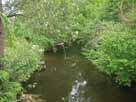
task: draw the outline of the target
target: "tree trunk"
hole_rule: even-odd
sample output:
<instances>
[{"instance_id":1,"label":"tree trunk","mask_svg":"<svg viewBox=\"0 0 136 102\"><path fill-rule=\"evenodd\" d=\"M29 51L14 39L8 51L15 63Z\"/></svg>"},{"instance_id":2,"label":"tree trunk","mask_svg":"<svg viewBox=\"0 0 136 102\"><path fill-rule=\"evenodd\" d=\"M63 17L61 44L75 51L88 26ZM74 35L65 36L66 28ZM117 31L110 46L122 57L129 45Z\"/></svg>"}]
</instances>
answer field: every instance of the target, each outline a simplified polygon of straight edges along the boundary
<instances>
[{"instance_id":1,"label":"tree trunk","mask_svg":"<svg viewBox=\"0 0 136 102\"><path fill-rule=\"evenodd\" d=\"M0 18L0 57L3 57L4 55L4 34L3 30L2 17L2 10L3 12L2 7L2 0L0 0L0 15L1 13Z\"/></svg>"}]
</instances>

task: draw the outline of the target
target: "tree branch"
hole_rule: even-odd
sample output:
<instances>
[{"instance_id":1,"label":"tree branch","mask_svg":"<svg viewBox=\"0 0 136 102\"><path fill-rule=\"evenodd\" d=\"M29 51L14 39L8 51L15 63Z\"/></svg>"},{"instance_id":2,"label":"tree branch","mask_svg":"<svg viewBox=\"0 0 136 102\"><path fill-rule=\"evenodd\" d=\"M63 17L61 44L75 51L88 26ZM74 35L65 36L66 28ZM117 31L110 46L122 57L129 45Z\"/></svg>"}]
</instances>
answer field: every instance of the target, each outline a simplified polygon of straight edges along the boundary
<instances>
[{"instance_id":1,"label":"tree branch","mask_svg":"<svg viewBox=\"0 0 136 102\"><path fill-rule=\"evenodd\" d=\"M12 17L21 16L25 16L23 14L19 14L16 13L12 14L8 14L7 17Z\"/></svg>"}]
</instances>

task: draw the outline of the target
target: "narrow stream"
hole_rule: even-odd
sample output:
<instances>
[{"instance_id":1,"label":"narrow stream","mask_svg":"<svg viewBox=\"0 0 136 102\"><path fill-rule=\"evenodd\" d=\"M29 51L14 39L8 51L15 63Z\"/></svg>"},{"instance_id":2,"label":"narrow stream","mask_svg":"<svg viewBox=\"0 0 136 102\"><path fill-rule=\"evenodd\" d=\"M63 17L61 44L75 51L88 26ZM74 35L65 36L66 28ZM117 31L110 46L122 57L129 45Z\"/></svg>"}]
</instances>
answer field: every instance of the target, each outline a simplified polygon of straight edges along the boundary
<instances>
[{"instance_id":1,"label":"narrow stream","mask_svg":"<svg viewBox=\"0 0 136 102\"><path fill-rule=\"evenodd\" d=\"M37 73L30 79L30 83L37 83L36 87L28 92L32 94L39 96L36 100L35 102L136 102L136 91L135 91L119 88L115 85L112 84L110 80L109 80L103 75L99 73L91 63L82 56L81 57L80 52L78 48L75 47L69 48L69 50L66 50L66 54L58 53L47 53L45 57L45 59L47 66L46 70L42 72Z\"/></svg>"}]
</instances>

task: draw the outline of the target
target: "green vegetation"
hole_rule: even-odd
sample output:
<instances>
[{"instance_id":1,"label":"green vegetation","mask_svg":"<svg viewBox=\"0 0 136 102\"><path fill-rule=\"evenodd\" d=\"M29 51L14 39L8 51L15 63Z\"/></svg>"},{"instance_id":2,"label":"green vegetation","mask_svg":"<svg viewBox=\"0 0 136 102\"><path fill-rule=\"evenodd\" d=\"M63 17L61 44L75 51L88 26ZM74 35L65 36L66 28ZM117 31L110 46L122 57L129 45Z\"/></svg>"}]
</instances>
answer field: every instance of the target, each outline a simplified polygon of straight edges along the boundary
<instances>
[{"instance_id":1,"label":"green vegetation","mask_svg":"<svg viewBox=\"0 0 136 102\"><path fill-rule=\"evenodd\" d=\"M96 65L97 69L102 72L109 76L113 79L120 85L127 86L131 86L131 83L135 81L136 74L135 69L136 71L136 63L135 65L136 59L135 60L136 50L136 38L135 23L136 25L135 18L134 18L136 7L135 9L136 2L133 0L127 0L115 1L115 2L111 0L104 0L107 1L109 5L106 6L111 6L106 10L107 7L103 9L103 11L105 10L102 15L99 19L99 23L95 23L94 25L99 25L95 27L96 29L96 31L94 33L95 35L92 41L93 41L92 46L90 49L88 44L87 46L84 50L83 54ZM103 14L105 14L105 17L103 17Z\"/></svg>"},{"instance_id":2,"label":"green vegetation","mask_svg":"<svg viewBox=\"0 0 136 102\"><path fill-rule=\"evenodd\" d=\"M110 76L115 78L115 81L119 83L120 85L131 86L131 81L135 81L136 77L136 63L136 58L135 60L136 54L136 38L135 34L134 34L125 27L124 27L120 24L111 24L113 26L110 26L110 30L108 32L107 30L100 33L101 35L99 38L100 41L95 50L89 50L87 49L84 53L87 57L90 60L94 62L94 64L96 64L98 69L102 72L103 72ZM106 24L106 29L109 29L109 23L107 26Z\"/></svg>"},{"instance_id":3,"label":"green vegetation","mask_svg":"<svg viewBox=\"0 0 136 102\"><path fill-rule=\"evenodd\" d=\"M0 87L1 92L0 97L0 102L14 102L16 99L17 92L18 93L22 91L22 88L20 82L23 82L29 79L32 73L39 68L39 66L38 64L40 60L41 50L38 46L39 45L33 45L32 43L28 43L27 40L24 39L20 37L19 37L15 35L20 35L27 32L24 32L24 29L22 29L22 26L18 26L12 24L14 23L10 21L7 17L3 16L3 19L6 36L5 43L6 47L5 48L5 54L3 60L2 58L4 68L2 69L4 70L0 71L1 75L0 79L1 89ZM17 24L19 25L19 23Z\"/></svg>"},{"instance_id":4,"label":"green vegetation","mask_svg":"<svg viewBox=\"0 0 136 102\"><path fill-rule=\"evenodd\" d=\"M49 47L62 42L67 44L71 44L73 42L78 42L81 46L84 52L82 52L85 56L87 58L95 64L97 69L102 72L114 79L119 85L127 86L131 86L131 83L136 80L136 29L135 31L136 23L136 0L32 0L14 0L11 2L7 2L7 4L15 9L15 14L8 13L8 18L6 13L1 16L3 20L5 36L5 51L4 58L2 58L3 66L2 70L0 72L0 102L14 102L18 93L22 90L21 84L20 83L28 80L34 71L39 69L38 61L40 61L41 53L43 50L49 48ZM16 14L17 12L21 12L21 14Z\"/></svg>"}]
</instances>

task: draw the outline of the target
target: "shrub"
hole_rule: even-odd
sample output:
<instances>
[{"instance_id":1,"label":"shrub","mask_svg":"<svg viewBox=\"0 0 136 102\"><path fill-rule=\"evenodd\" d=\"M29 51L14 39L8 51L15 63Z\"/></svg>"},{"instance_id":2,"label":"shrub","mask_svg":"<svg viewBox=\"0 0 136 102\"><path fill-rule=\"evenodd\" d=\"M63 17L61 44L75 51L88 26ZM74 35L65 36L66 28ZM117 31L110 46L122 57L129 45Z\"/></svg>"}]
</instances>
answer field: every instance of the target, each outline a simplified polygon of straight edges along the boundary
<instances>
[{"instance_id":1,"label":"shrub","mask_svg":"<svg viewBox=\"0 0 136 102\"><path fill-rule=\"evenodd\" d=\"M39 66L40 57L42 49L37 45L33 45L32 43L27 42L26 38L25 40L23 34L28 33L23 31L26 28L20 28L23 26L18 26L13 24L7 17L3 16L3 19L6 36L5 43L5 54L3 59L1 59L3 62L4 67L3 70L0 70L0 102L15 102L17 94L21 91L22 91L21 82L28 80L28 79L32 74L35 70L38 70ZM31 33L29 32L28 32L29 34ZM18 23L20 23L19 21Z\"/></svg>"},{"instance_id":2,"label":"shrub","mask_svg":"<svg viewBox=\"0 0 136 102\"><path fill-rule=\"evenodd\" d=\"M3 60L4 62L4 70L1 70L0 73L0 102L15 102L17 94L22 90L22 88L20 82L26 81L32 74L35 70L38 70L39 66L38 64L40 59L40 51L41 49L37 46L35 44L35 46L26 42L26 40L17 39L14 41L14 45L11 46L13 47L6 47L5 50L5 56Z\"/></svg>"},{"instance_id":3,"label":"shrub","mask_svg":"<svg viewBox=\"0 0 136 102\"><path fill-rule=\"evenodd\" d=\"M1 69L0 74L0 102L14 102L16 99L16 94L22 90L20 89L22 89L20 84L17 82L10 82L9 79L9 73L5 71L2 71Z\"/></svg>"},{"instance_id":4,"label":"shrub","mask_svg":"<svg viewBox=\"0 0 136 102\"><path fill-rule=\"evenodd\" d=\"M94 62L97 66L97 67L100 71L105 73L110 76L115 78L116 82L117 82L121 85L128 86L130 86L132 81L135 81L136 77L136 35L130 31L125 27L120 24L113 24L109 25L110 24L106 25L106 30L100 33L99 41L100 41L96 48L96 50L86 50L85 54L87 58Z\"/></svg>"},{"instance_id":5,"label":"shrub","mask_svg":"<svg viewBox=\"0 0 136 102\"><path fill-rule=\"evenodd\" d=\"M33 46L25 41L26 40L17 39L14 44L13 47L7 47L5 50L5 59L4 57L5 66L4 66L7 71L9 72L10 76L11 79L14 80L19 81L23 81L27 80L30 76L38 67L38 63L40 59L40 52L37 50L41 50L37 47L38 48L32 47Z\"/></svg>"}]
</instances>

